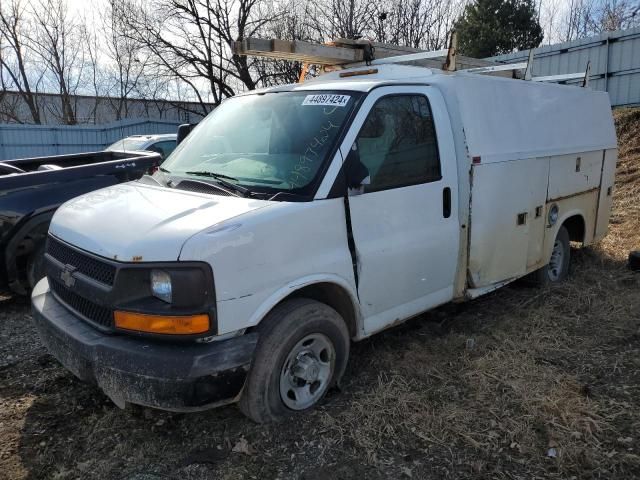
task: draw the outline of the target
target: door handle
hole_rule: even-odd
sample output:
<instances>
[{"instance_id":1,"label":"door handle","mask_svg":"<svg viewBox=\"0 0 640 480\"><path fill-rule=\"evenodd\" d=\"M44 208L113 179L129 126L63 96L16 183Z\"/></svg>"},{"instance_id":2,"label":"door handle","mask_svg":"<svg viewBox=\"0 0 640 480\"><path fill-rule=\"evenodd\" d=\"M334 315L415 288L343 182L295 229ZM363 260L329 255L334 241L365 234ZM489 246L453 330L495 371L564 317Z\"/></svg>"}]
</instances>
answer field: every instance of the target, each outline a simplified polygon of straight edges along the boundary
<instances>
[{"instance_id":1,"label":"door handle","mask_svg":"<svg viewBox=\"0 0 640 480\"><path fill-rule=\"evenodd\" d=\"M445 218L449 218L451 214L451 191L450 187L445 187L443 190L443 217Z\"/></svg>"}]
</instances>

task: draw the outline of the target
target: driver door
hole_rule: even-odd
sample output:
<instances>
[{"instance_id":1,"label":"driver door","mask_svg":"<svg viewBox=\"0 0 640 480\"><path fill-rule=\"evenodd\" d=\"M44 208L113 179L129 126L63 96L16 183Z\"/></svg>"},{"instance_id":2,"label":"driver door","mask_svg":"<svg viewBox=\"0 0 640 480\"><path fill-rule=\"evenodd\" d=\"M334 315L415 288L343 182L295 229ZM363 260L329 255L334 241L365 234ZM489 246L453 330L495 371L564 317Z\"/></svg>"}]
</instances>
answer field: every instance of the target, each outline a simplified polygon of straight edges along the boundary
<instances>
[{"instance_id":1,"label":"driver door","mask_svg":"<svg viewBox=\"0 0 640 480\"><path fill-rule=\"evenodd\" d=\"M459 246L458 196L456 158L447 110L441 95L431 87L385 87L374 90L366 99L340 151L348 162L359 162L358 168L347 167L352 171L359 171L364 180L359 187L351 190L348 200L357 261L358 290L366 335L375 332L452 299L456 272Z\"/></svg>"}]
</instances>

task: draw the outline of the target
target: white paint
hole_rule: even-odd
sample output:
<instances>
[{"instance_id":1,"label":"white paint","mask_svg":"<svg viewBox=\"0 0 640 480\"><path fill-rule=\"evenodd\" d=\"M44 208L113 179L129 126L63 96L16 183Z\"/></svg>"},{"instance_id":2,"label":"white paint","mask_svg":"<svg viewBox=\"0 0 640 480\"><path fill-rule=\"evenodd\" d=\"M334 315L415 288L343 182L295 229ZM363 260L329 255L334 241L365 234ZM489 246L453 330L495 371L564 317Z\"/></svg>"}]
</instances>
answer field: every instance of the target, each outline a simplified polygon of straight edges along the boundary
<instances>
[{"instance_id":1,"label":"white paint","mask_svg":"<svg viewBox=\"0 0 640 480\"><path fill-rule=\"evenodd\" d=\"M525 275L528 264L533 263L529 257L529 243L542 245L544 233L540 226L540 219L535 218L536 206L545 207L549 167L548 159L529 159L510 162L475 165L473 169L473 181L471 207L471 233L469 263L468 267L474 288L484 287L511 277ZM523 226L517 223L519 213L525 216Z\"/></svg>"},{"instance_id":2,"label":"white paint","mask_svg":"<svg viewBox=\"0 0 640 480\"><path fill-rule=\"evenodd\" d=\"M50 232L68 243L101 256L122 261L130 261L135 257L140 257L138 261L177 261L182 246L189 237L202 230L250 211L273 205L269 202L232 197L214 196L148 185L137 182L130 182L95 191L70 200L58 209L52 220Z\"/></svg>"},{"instance_id":3,"label":"white paint","mask_svg":"<svg viewBox=\"0 0 640 480\"><path fill-rule=\"evenodd\" d=\"M496 162L600 150L617 146L608 94L578 87L539 83L469 74L453 75L450 92L457 94L469 152L471 156L480 156L483 163Z\"/></svg>"},{"instance_id":4,"label":"white paint","mask_svg":"<svg viewBox=\"0 0 640 480\"><path fill-rule=\"evenodd\" d=\"M614 192L615 172L617 160L617 149L606 150L604 157L604 162L602 172L602 177L601 188L599 194L599 202L597 214L597 225L595 233L595 240L599 240L605 237L608 230L609 219L611 212L612 203Z\"/></svg>"},{"instance_id":5,"label":"white paint","mask_svg":"<svg viewBox=\"0 0 640 480\"><path fill-rule=\"evenodd\" d=\"M69 243L103 256L125 260L140 256L145 260L207 261L214 271L220 335L257 325L276 304L297 290L316 283L330 283L342 289L355 304L358 340L453 298L472 297L491 291L547 263L558 228L565 219L577 214L585 219L587 244L597 238L605 232L611 201L598 191L613 184L616 138L607 96L587 89L460 73L445 73L414 67L381 64L376 74L342 79L336 71L304 84L276 87L271 91L309 91L309 98L328 90L365 92L365 97L325 175L313 202L260 201L186 192L133 183L101 190L69 202L59 209L52 223L51 232ZM375 101L386 94L421 94L429 98L436 128L443 178L439 181L349 197L358 279L357 287L348 241L344 198L326 199L364 120ZM553 201L560 206L560 220L556 226L546 226L547 211ZM442 190L451 187L451 217L442 216ZM517 226L517 213L526 213L526 224ZM600 179L601 159L606 149L605 174ZM575 157L581 156L581 170L575 172ZM478 156L481 162L472 166L471 158ZM536 207L542 207L543 215L536 217ZM558 200L553 195L570 195Z\"/></svg>"},{"instance_id":6,"label":"white paint","mask_svg":"<svg viewBox=\"0 0 640 480\"><path fill-rule=\"evenodd\" d=\"M212 230L203 230L186 241L179 260L202 260L210 263L214 271L220 332L224 333L257 324L269 310L286 296L311 283L330 282L343 288L353 299L357 298L347 239L343 200L339 198L301 203L273 202L269 208L250 212L228 222L233 228L224 229L224 223Z\"/></svg>"},{"instance_id":7,"label":"white paint","mask_svg":"<svg viewBox=\"0 0 640 480\"><path fill-rule=\"evenodd\" d=\"M598 187L600 185L603 154L602 149L598 151L551 157L550 166L548 191L547 198L550 200L571 195Z\"/></svg>"},{"instance_id":8,"label":"white paint","mask_svg":"<svg viewBox=\"0 0 640 480\"><path fill-rule=\"evenodd\" d=\"M458 255L457 172L452 137L444 101L437 90L427 87L385 87L374 90L365 100L341 148L342 154L345 158L370 110L380 98L395 94L414 94L426 96L430 102L435 124L440 129L438 133L443 178L438 181L349 197L353 232L359 267L359 296L364 317L366 333L371 333L393 323L451 299ZM451 216L443 219L443 190L450 187L452 197Z\"/></svg>"}]
</instances>

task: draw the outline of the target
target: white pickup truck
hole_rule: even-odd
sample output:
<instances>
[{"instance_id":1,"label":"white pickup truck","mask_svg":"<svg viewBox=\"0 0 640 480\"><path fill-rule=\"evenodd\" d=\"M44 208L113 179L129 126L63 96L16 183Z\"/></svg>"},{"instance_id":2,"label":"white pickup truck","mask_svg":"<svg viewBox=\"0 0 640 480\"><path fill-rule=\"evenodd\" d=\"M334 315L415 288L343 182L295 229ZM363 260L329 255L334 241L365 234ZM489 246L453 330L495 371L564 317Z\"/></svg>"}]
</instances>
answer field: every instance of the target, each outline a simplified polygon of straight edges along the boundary
<instances>
[{"instance_id":1,"label":"white pickup truck","mask_svg":"<svg viewBox=\"0 0 640 480\"><path fill-rule=\"evenodd\" d=\"M51 222L46 256L48 274L33 291L33 314L40 335L50 352L78 377L96 383L119 407L129 403L177 411L199 410L239 400L242 412L261 423L313 408L345 372L350 344L447 302L469 300L525 276L541 285L561 281L569 272L570 241L589 246L607 233L617 153L616 138L607 94L583 88L394 65L335 71L308 82L247 93L227 100L198 125L151 177L89 193L61 206Z\"/></svg>"}]
</instances>

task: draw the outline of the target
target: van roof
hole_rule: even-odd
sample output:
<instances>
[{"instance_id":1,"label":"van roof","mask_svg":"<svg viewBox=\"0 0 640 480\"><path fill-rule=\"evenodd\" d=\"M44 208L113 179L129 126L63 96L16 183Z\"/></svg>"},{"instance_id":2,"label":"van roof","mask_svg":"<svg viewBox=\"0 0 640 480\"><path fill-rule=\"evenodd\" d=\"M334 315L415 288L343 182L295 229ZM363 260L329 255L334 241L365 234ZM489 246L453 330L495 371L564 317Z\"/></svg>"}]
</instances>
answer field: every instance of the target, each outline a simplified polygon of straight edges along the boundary
<instances>
[{"instance_id":1,"label":"van roof","mask_svg":"<svg viewBox=\"0 0 640 480\"><path fill-rule=\"evenodd\" d=\"M286 91L325 90L348 90L366 92L382 84L415 82L420 83L426 83L431 76L440 71L427 68L388 64L369 67L365 66L351 68L323 74L315 78L309 79L302 83L290 84L264 88L247 93L260 93ZM368 70L376 71L376 73L357 75L349 77L343 77L339 75L350 72L364 72Z\"/></svg>"},{"instance_id":2,"label":"van roof","mask_svg":"<svg viewBox=\"0 0 640 480\"><path fill-rule=\"evenodd\" d=\"M538 156L559 155L612 148L616 148L616 137L612 118L610 101L607 93L570 85L520 80L461 71L449 72L428 68L390 64L382 65L356 67L325 74L300 84L291 84L264 89L258 92L334 90L367 92L379 86L399 84L422 84L436 87L442 94L450 112L454 130L464 128L464 142L469 156L480 156L483 164ZM368 70L377 72L341 78L341 74Z\"/></svg>"}]
</instances>

